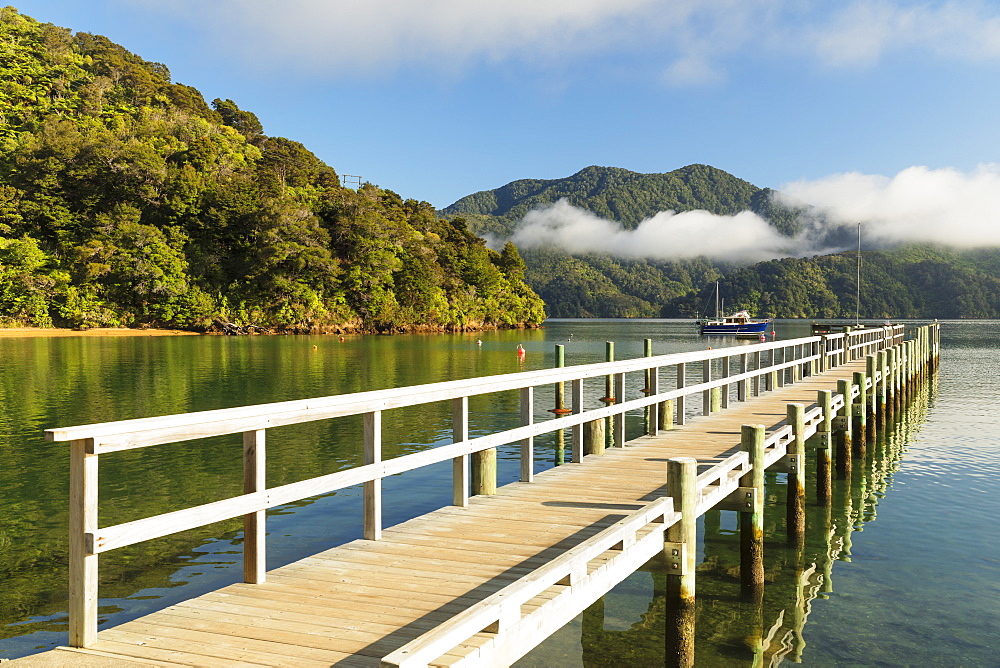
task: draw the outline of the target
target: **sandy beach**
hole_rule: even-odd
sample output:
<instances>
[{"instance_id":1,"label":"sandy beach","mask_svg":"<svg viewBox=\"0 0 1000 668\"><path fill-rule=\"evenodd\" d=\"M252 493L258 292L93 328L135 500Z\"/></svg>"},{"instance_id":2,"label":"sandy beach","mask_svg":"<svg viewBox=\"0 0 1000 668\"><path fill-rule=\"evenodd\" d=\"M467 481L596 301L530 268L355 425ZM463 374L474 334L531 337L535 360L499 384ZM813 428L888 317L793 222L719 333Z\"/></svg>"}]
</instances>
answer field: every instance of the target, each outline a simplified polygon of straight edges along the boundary
<instances>
[{"instance_id":1,"label":"sandy beach","mask_svg":"<svg viewBox=\"0 0 1000 668\"><path fill-rule=\"evenodd\" d=\"M77 330L54 328L0 328L0 338L65 337L79 336L92 337L133 337L166 336L198 335L200 333L180 330L158 329L99 328L83 330Z\"/></svg>"}]
</instances>

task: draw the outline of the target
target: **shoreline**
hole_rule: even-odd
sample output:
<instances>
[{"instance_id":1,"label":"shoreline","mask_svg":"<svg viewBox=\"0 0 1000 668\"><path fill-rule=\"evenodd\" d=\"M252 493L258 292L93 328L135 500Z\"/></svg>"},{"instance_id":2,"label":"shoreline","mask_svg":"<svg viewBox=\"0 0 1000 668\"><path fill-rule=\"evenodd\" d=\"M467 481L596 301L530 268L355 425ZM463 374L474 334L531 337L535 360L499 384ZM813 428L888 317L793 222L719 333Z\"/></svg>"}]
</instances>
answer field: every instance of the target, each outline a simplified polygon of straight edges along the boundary
<instances>
[{"instance_id":1,"label":"shoreline","mask_svg":"<svg viewBox=\"0 0 1000 668\"><path fill-rule=\"evenodd\" d=\"M0 338L26 338L59 337L138 337L165 336L200 336L202 333L182 330L162 329L98 328L79 330L56 328L0 328Z\"/></svg>"}]
</instances>

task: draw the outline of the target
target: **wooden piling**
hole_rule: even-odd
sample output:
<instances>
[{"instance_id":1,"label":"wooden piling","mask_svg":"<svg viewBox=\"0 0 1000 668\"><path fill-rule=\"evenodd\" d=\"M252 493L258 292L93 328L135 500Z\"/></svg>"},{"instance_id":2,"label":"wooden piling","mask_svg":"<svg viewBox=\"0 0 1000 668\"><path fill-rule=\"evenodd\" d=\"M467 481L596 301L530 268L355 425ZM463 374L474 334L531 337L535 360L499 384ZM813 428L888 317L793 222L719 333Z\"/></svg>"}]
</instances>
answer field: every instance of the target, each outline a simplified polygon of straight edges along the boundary
<instances>
[{"instance_id":1,"label":"wooden piling","mask_svg":"<svg viewBox=\"0 0 1000 668\"><path fill-rule=\"evenodd\" d=\"M763 511L764 489L764 451L765 429L764 425L743 425L741 431L741 448L748 453L751 470L741 478L741 488L752 488L749 501L750 508L739 512L741 566L740 570L741 590L744 597L752 601L759 601L763 596L764 575L763 562Z\"/></svg>"},{"instance_id":2,"label":"wooden piling","mask_svg":"<svg viewBox=\"0 0 1000 668\"><path fill-rule=\"evenodd\" d=\"M832 498L832 473L831 469L832 439L832 421L834 417L832 407L832 392L828 390L820 390L818 393L817 402L822 412L822 420L817 429L817 445L816 449L817 477L816 490L818 503L826 505L830 503Z\"/></svg>"},{"instance_id":3,"label":"wooden piling","mask_svg":"<svg viewBox=\"0 0 1000 668\"><path fill-rule=\"evenodd\" d=\"M697 497L697 460L693 458L672 458L667 461L667 493L673 500L674 510L682 513L682 519L667 529L664 549L668 556L668 561L675 566L674 571L668 570L666 586L667 599L666 642L665 664L669 666L688 667L694 665L695 634L695 586L697 531L696 509Z\"/></svg>"},{"instance_id":4,"label":"wooden piling","mask_svg":"<svg viewBox=\"0 0 1000 668\"><path fill-rule=\"evenodd\" d=\"M788 473L787 478L786 521L787 537L792 544L799 546L804 542L805 528L805 443L803 435L805 431L805 405L800 403L789 403L787 407L786 423L792 427L793 438L788 445L787 455Z\"/></svg>"},{"instance_id":5,"label":"wooden piling","mask_svg":"<svg viewBox=\"0 0 1000 668\"><path fill-rule=\"evenodd\" d=\"M858 458L864 458L867 450L867 397L868 393L865 372L853 372L853 383L859 390L859 395L852 405L852 419L853 457Z\"/></svg>"},{"instance_id":6,"label":"wooden piling","mask_svg":"<svg viewBox=\"0 0 1000 668\"><path fill-rule=\"evenodd\" d=\"M851 421L853 407L852 386L851 381L842 379L838 383L838 393L844 397L844 404L838 413L836 423L834 427L834 437L836 451L835 456L836 473L838 479L850 479L852 464L852 449L851 436L852 432Z\"/></svg>"},{"instance_id":7,"label":"wooden piling","mask_svg":"<svg viewBox=\"0 0 1000 668\"><path fill-rule=\"evenodd\" d=\"M888 371L887 367L888 361L888 354L887 350L880 350L877 354L877 364L881 378L878 389L877 400L877 422L876 427L880 430L885 428L887 421L887 414L888 408L887 399Z\"/></svg>"},{"instance_id":8,"label":"wooden piling","mask_svg":"<svg viewBox=\"0 0 1000 668\"><path fill-rule=\"evenodd\" d=\"M600 418L589 422L584 425L584 455L600 455L604 453L606 441L605 427L606 423L604 418Z\"/></svg>"},{"instance_id":9,"label":"wooden piling","mask_svg":"<svg viewBox=\"0 0 1000 668\"><path fill-rule=\"evenodd\" d=\"M877 354L872 353L866 356L866 376L871 379L871 385L870 390L867 395L866 408L866 438L868 443L874 444L876 437L878 404L878 387L879 381L877 363Z\"/></svg>"},{"instance_id":10,"label":"wooden piling","mask_svg":"<svg viewBox=\"0 0 1000 668\"><path fill-rule=\"evenodd\" d=\"M495 447L472 454L471 486L473 495L495 495L497 487L497 453Z\"/></svg>"}]
</instances>

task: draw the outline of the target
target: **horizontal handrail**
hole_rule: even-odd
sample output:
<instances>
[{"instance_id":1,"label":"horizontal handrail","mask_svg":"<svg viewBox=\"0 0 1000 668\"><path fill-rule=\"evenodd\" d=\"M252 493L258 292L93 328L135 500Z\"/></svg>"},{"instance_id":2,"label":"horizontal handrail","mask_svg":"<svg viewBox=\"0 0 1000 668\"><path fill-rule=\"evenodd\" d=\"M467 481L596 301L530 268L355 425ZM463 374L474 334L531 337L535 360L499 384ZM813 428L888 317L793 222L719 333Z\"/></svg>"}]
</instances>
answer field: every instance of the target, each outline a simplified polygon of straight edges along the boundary
<instances>
[{"instance_id":1,"label":"horizontal handrail","mask_svg":"<svg viewBox=\"0 0 1000 668\"><path fill-rule=\"evenodd\" d=\"M459 642L495 626L490 632L497 633L520 620L521 606L553 586L561 583L572 586L575 580L587 577L587 564L624 541L634 538L639 531L655 523L653 533L660 535L680 519L680 513L674 511L673 498L663 497L654 501L560 555L546 564L473 605L457 615L383 658L382 665L409 666L424 666L451 649Z\"/></svg>"},{"instance_id":2,"label":"horizontal handrail","mask_svg":"<svg viewBox=\"0 0 1000 668\"><path fill-rule=\"evenodd\" d=\"M50 429L44 432L49 441L95 440L94 451L108 452L263 429L300 423L394 409L458 398L591 378L735 356L818 341L820 337L807 337L785 341L637 358L626 360L482 377L396 388L240 407Z\"/></svg>"}]
</instances>

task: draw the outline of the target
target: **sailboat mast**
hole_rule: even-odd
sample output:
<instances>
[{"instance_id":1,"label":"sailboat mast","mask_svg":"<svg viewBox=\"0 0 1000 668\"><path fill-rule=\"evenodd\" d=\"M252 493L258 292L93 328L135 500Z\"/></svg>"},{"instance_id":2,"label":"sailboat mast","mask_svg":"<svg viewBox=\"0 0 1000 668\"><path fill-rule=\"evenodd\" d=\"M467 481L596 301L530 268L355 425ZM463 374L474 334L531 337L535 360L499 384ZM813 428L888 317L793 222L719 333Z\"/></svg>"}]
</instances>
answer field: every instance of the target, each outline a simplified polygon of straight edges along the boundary
<instances>
[{"instance_id":1,"label":"sailboat mast","mask_svg":"<svg viewBox=\"0 0 1000 668\"><path fill-rule=\"evenodd\" d=\"M720 297L719 292L719 281L716 281L715 300L715 319L718 320L720 316L720 312L719 301Z\"/></svg>"},{"instance_id":2,"label":"sailboat mast","mask_svg":"<svg viewBox=\"0 0 1000 668\"><path fill-rule=\"evenodd\" d=\"M857 263L856 299L856 325L859 324L860 296L861 266L862 259L861 250L861 223L858 223L858 240Z\"/></svg>"}]
</instances>

